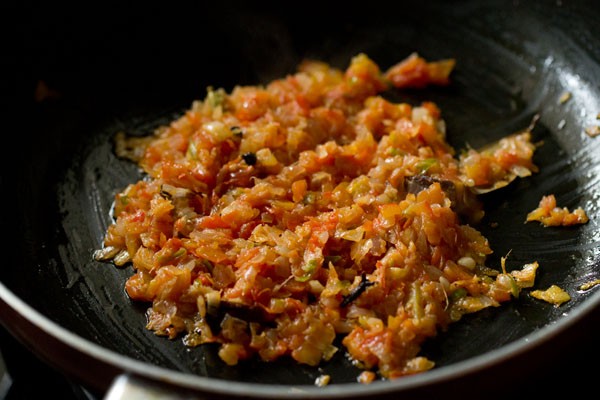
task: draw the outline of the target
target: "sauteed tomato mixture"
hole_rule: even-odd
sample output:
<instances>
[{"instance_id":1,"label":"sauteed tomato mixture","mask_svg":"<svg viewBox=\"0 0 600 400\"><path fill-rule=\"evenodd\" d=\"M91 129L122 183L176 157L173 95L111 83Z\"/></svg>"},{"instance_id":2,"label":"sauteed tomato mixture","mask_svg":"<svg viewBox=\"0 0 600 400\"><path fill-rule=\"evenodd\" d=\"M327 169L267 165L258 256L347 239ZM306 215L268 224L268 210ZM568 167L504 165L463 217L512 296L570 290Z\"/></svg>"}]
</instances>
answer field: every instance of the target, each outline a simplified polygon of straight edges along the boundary
<instances>
[{"instance_id":1,"label":"sauteed tomato mixture","mask_svg":"<svg viewBox=\"0 0 600 400\"><path fill-rule=\"evenodd\" d=\"M138 163L147 176L115 196L114 222L107 230L102 249L95 252L95 259L133 268L125 288L132 300L149 303L146 328L169 338L181 337L187 346L220 343L219 357L230 366L254 356L268 362L285 356L312 367L326 362L337 352L345 352L365 373L360 380L391 379L432 369L435 362L420 355L421 344L466 314L502 304L534 284L537 262L512 271L485 264L492 251L487 239L475 228L484 214L478 195L536 171L529 128L478 151L472 148L459 154L447 143L442 111L431 101L420 104L394 103L383 97L385 91L448 84L456 61L452 59L429 62L415 53L384 71L365 54L357 54L343 71L320 61L308 60L299 65L297 72L264 85L237 86L230 91L208 88L206 98L193 104L184 114L144 139L117 135L116 153Z\"/></svg>"}]
</instances>

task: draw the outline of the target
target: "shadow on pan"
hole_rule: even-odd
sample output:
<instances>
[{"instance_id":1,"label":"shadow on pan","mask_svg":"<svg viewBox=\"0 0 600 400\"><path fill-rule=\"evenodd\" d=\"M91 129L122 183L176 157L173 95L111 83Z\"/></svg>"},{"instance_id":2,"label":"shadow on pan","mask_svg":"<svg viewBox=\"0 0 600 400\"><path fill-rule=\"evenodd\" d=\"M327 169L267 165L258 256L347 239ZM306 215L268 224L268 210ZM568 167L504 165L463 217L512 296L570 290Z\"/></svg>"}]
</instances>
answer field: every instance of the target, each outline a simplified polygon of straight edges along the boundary
<instances>
[{"instance_id":1,"label":"shadow on pan","mask_svg":"<svg viewBox=\"0 0 600 400\"><path fill-rule=\"evenodd\" d=\"M2 186L6 211L2 216L2 226L11 231L1 272L2 323L35 353L72 377L102 392L110 388L115 377L130 373L152 384L168 385L174 393L209 394L214 397L311 398L390 397L409 392L433 393L435 387L475 376L487 383L484 373L500 363L532 353L600 308L599 290L580 290L580 285L600 278L600 138L589 137L583 129L599 124L600 102L600 35L592 29L600 13L592 3L515 2L435 2L393 10L384 8L361 10L307 3L305 8L289 11L270 2L255 8L239 3L181 8L156 5L142 10L124 6L91 10L96 19L82 18L85 10L13 9L12 34L6 62L13 73L2 82L5 93L15 93L5 105L16 125L9 125L16 144L2 161ZM210 346L188 349L179 341L168 341L145 330L145 309L131 303L122 288L131 271L93 262L90 253L101 245L114 194L141 177L137 167L114 156L111 137L119 130L142 136L179 115L210 86L231 89L234 85L264 83L294 71L295 66L304 57L317 58L344 69L352 56L363 51L385 69L415 51L428 59L455 58L457 62L450 87L388 93L393 100L414 103L430 99L440 106L451 144L457 148L478 147L527 126L536 113L541 117L533 132L535 141L543 141L534 158L541 172L485 196L486 216L479 228L494 248L489 265L499 265L499 258L511 251L508 268L537 260L540 264L536 289L556 284L567 290L573 299L559 308L533 299L525 293L510 304L468 316L424 346L423 353L437 362L435 369L422 375L368 385L355 383L359 371L341 354L319 368L300 366L284 360L269 364L251 361L233 368L224 366ZM561 206L585 208L591 220L587 225L570 228L547 228L522 222L543 195L553 193ZM313 383L320 374L331 374L332 384L318 389ZM567 91L572 96L568 102L558 101Z\"/></svg>"}]
</instances>

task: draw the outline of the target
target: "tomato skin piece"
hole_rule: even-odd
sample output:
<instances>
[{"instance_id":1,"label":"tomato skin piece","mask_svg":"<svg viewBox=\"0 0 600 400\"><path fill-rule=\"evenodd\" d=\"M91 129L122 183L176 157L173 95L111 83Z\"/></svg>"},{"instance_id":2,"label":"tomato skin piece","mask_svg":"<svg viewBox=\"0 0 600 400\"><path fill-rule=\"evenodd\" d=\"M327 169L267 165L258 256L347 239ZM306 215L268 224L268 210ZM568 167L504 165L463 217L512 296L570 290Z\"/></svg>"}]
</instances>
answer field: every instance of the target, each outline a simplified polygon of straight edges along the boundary
<instances>
[{"instance_id":1,"label":"tomato skin piece","mask_svg":"<svg viewBox=\"0 0 600 400\"><path fill-rule=\"evenodd\" d=\"M196 226L201 229L204 228L214 229L223 228L229 228L229 224L223 220L222 216L216 215L205 216L200 218Z\"/></svg>"},{"instance_id":2,"label":"tomato skin piece","mask_svg":"<svg viewBox=\"0 0 600 400\"><path fill-rule=\"evenodd\" d=\"M133 275L126 281L125 290L128 295L132 300L141 301L152 301L153 297L148 292L148 286L153 277L150 274L144 271L139 271Z\"/></svg>"}]
</instances>

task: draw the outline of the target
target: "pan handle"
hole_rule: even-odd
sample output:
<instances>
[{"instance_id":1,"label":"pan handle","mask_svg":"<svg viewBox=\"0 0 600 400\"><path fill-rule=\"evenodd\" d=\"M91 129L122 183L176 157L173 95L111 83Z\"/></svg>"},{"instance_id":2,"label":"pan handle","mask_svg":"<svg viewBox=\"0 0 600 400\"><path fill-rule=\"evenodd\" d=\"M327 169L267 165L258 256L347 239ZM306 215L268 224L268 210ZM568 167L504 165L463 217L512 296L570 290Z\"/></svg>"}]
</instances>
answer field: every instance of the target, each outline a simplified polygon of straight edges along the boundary
<instances>
[{"instance_id":1,"label":"pan handle","mask_svg":"<svg viewBox=\"0 0 600 400\"><path fill-rule=\"evenodd\" d=\"M174 387L165 382L164 385L141 377L128 374L121 374L116 377L103 400L145 400L149 399L158 400L208 400L209 398L198 394L197 392L186 391L179 387Z\"/></svg>"}]
</instances>

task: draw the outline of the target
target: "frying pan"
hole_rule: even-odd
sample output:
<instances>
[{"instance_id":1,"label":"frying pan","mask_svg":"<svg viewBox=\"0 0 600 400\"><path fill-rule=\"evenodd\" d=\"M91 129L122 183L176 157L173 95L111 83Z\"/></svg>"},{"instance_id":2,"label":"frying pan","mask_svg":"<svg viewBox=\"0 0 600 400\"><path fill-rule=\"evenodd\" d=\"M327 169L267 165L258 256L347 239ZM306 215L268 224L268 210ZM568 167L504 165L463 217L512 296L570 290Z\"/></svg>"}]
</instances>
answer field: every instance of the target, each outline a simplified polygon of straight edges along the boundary
<instances>
[{"instance_id":1,"label":"frying pan","mask_svg":"<svg viewBox=\"0 0 600 400\"><path fill-rule=\"evenodd\" d=\"M41 8L13 8L5 11L6 64L9 68L2 82L6 132L14 143L4 146L2 174L4 249L0 280L0 319L4 327L35 354L76 381L116 399L125 388L166 393L168 398L394 398L416 394L436 395L452 387L466 394L474 382L492 383L503 364L518 360L503 376L520 374L556 345L556 339L599 313L600 286L581 291L581 285L600 278L600 137L592 138L584 128L600 124L600 35L596 27L600 11L592 2L542 1L513 2L497 1L426 2L388 6L382 3L356 6L307 2L294 6L268 2L250 5L243 2L188 6L173 4L57 9L54 4ZM428 59L456 58L450 87L386 92L391 100L415 103L430 99L438 104L447 125L448 139L455 148L478 147L528 126L535 114L541 116L533 131L534 141L542 143L533 158L541 171L483 197L486 215L479 228L495 249L488 264L498 266L500 258L510 252L506 267L511 269L536 260L540 265L534 288L544 289L556 283L573 298L559 307L532 298L527 290L512 302L468 316L423 345L423 354L436 361L436 368L423 374L364 385L355 382L359 371L342 353L316 369L284 360L268 363L252 360L230 368L221 362L210 345L189 349L180 341L158 337L145 329L145 305L131 303L123 289L131 270L93 261L90 254L101 245L114 194L142 177L136 166L115 156L111 140L117 131L143 136L182 113L194 99L203 98L207 85L231 90L235 84L259 84L291 73L302 58L317 58L344 69L352 56L364 51L384 69L415 51ZM546 228L536 223L523 224L527 213L536 207L543 194L555 194L560 207L584 207L591 221L575 227ZM320 389L314 385L316 376L330 374L332 383ZM569 92L569 101L559 100Z\"/></svg>"}]
</instances>

